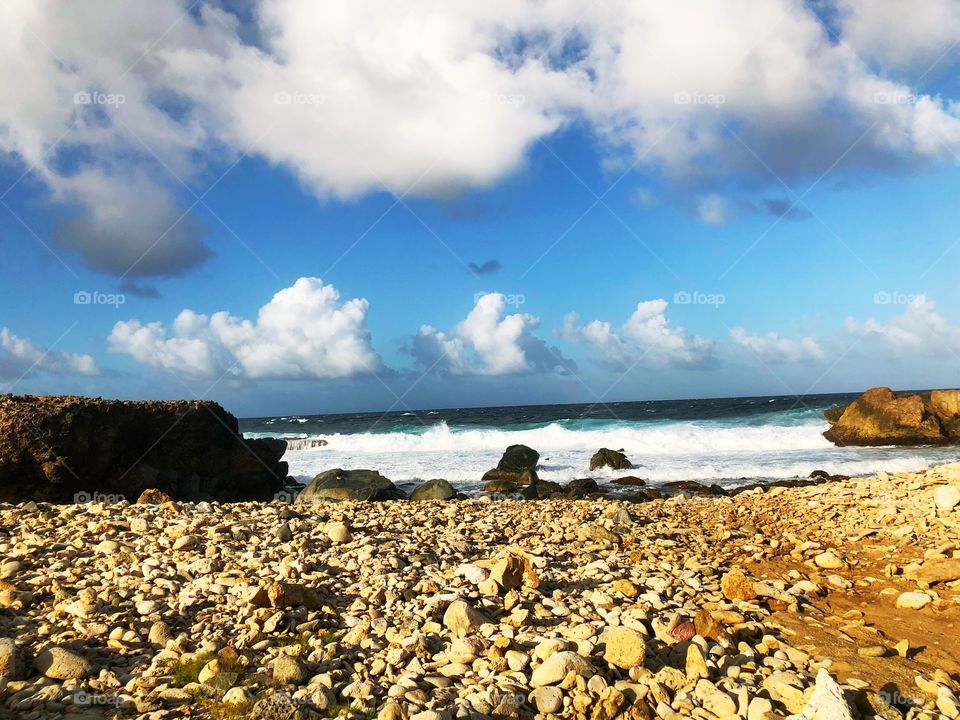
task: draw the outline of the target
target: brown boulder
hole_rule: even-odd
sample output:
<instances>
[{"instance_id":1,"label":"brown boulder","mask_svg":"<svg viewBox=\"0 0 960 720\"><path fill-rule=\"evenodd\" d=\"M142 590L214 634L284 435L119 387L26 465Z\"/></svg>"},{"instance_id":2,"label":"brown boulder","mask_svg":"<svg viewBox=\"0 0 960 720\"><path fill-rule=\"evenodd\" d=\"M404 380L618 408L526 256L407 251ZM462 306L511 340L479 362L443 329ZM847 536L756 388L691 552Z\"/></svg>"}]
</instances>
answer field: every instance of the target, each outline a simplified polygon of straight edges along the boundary
<instances>
[{"instance_id":1,"label":"brown boulder","mask_svg":"<svg viewBox=\"0 0 960 720\"><path fill-rule=\"evenodd\" d=\"M948 412L953 402L956 391L935 391L931 393L898 395L885 387L871 388L848 406L824 436L836 445L845 446L936 444L951 442L950 438L944 434L941 422L942 416L933 409L933 395L937 394L936 405L940 412Z\"/></svg>"},{"instance_id":2,"label":"brown boulder","mask_svg":"<svg viewBox=\"0 0 960 720\"><path fill-rule=\"evenodd\" d=\"M126 401L70 396L28 396L0 395L0 502L26 501L71 502L100 494L133 499L151 487L179 500L269 500L283 487L288 465L280 461L286 445L282 441L248 440L240 435L237 419L213 401Z\"/></svg>"}]
</instances>

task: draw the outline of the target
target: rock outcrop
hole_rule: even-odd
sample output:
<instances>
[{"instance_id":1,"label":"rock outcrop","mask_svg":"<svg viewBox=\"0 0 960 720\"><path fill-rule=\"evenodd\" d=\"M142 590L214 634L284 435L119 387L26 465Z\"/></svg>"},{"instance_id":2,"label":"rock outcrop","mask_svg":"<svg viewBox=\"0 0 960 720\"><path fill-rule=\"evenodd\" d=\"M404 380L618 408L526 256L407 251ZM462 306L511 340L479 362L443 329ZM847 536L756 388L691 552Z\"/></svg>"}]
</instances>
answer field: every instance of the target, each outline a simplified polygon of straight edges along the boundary
<instances>
[{"instance_id":1,"label":"rock outcrop","mask_svg":"<svg viewBox=\"0 0 960 720\"><path fill-rule=\"evenodd\" d=\"M534 484L537 480L536 469L540 456L537 451L527 446L518 444L507 447L500 460L497 467L485 473L482 478L483 482L502 480L524 485Z\"/></svg>"},{"instance_id":2,"label":"rock outcrop","mask_svg":"<svg viewBox=\"0 0 960 720\"><path fill-rule=\"evenodd\" d=\"M606 448L601 448L592 456L589 467L591 471L605 467L609 467L616 470L627 469L633 469L632 464L622 450L617 451Z\"/></svg>"},{"instance_id":3,"label":"rock outcrop","mask_svg":"<svg viewBox=\"0 0 960 720\"><path fill-rule=\"evenodd\" d=\"M387 478L375 471L363 469L353 470L345 470L337 468L320 473L297 495L295 502L299 504L310 504L333 500L365 500L373 501L405 499L405 494Z\"/></svg>"},{"instance_id":4,"label":"rock outcrop","mask_svg":"<svg viewBox=\"0 0 960 720\"><path fill-rule=\"evenodd\" d=\"M288 465L280 461L286 446L282 440L244 440L239 431L237 419L218 404L210 401L126 401L70 396L26 396L0 395L0 501L81 502L105 497L108 501L123 499L133 502L145 490L153 488L181 500L269 500L285 486Z\"/></svg>"},{"instance_id":5,"label":"rock outcrop","mask_svg":"<svg viewBox=\"0 0 960 720\"><path fill-rule=\"evenodd\" d=\"M941 444L960 443L960 390L938 390L922 393L896 394L887 387L871 388L843 409L832 408L825 412L825 417L832 426L823 436L837 445L844 446Z\"/></svg>"}]
</instances>

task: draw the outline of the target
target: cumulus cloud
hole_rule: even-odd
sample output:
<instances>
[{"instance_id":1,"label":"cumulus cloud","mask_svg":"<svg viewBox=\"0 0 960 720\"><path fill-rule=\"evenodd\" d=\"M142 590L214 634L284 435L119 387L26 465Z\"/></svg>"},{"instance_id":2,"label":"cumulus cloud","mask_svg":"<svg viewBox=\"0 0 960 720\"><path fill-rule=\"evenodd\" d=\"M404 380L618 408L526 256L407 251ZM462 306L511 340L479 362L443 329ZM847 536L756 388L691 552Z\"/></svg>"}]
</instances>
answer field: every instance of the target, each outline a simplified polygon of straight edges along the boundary
<instances>
[{"instance_id":1,"label":"cumulus cloud","mask_svg":"<svg viewBox=\"0 0 960 720\"><path fill-rule=\"evenodd\" d=\"M464 187L490 186L523 166L529 147L568 124L591 128L611 158L655 170L654 175L708 198L722 188L761 184L819 175L838 162L836 171L919 168L960 149L960 107L911 83L921 73L881 74L859 59L876 57L897 68L917 64L956 40L956 3L935 0L905 17L896 1L841 0L840 42L834 42L809 4L793 0L644 3L616 0L584 6L564 0L496 0L480 3L316 3L309 0L261 0L241 15L215 4L158 0L142 5L106 0L92 13L85 4L11 0L0 5L0 151L47 187L51 200L78 211L58 229L58 241L95 269L116 275L162 277L191 272L209 256L202 229L187 211L201 192L245 154L286 169L318 197L352 198L373 191L449 197ZM717 221L707 203L705 221Z\"/></svg>"},{"instance_id":2,"label":"cumulus cloud","mask_svg":"<svg viewBox=\"0 0 960 720\"><path fill-rule=\"evenodd\" d=\"M671 326L665 315L668 304L663 298L638 303L637 308L627 321L617 330L607 321L593 320L578 326L579 316L574 311L565 316L560 335L569 342L582 345L596 353L601 364L617 370L624 370L639 364L685 367L703 367L711 365L715 360L715 342L698 337L689 335L684 327Z\"/></svg>"},{"instance_id":3,"label":"cumulus cloud","mask_svg":"<svg viewBox=\"0 0 960 720\"><path fill-rule=\"evenodd\" d=\"M98 375L99 371L92 356L51 350L43 347L26 338L19 337L11 332L7 327L0 327L0 377L11 379L38 371L59 374L70 374L90 376Z\"/></svg>"},{"instance_id":4,"label":"cumulus cloud","mask_svg":"<svg viewBox=\"0 0 960 720\"><path fill-rule=\"evenodd\" d=\"M826 354L818 342L813 338L808 336L798 340L787 339L774 332L759 334L750 333L742 327L734 327L730 334L736 344L748 350L756 357L766 363L820 362L826 359Z\"/></svg>"},{"instance_id":5,"label":"cumulus cloud","mask_svg":"<svg viewBox=\"0 0 960 720\"><path fill-rule=\"evenodd\" d=\"M488 293L479 297L470 313L448 333L436 329L429 325L423 325L412 340L411 354L424 369L435 369L457 375L504 375L540 372L565 372L574 367L573 363L533 334L539 324L538 318L524 313L506 313L506 297L499 293Z\"/></svg>"},{"instance_id":6,"label":"cumulus cloud","mask_svg":"<svg viewBox=\"0 0 960 720\"><path fill-rule=\"evenodd\" d=\"M302 277L291 286L276 293L269 303L260 308L256 321L239 318L224 310L208 316L185 308L174 320L170 328L159 322L143 323L138 320L121 321L115 324L108 338L109 351L128 354L140 363L195 377L216 378L226 373L251 379L300 379L341 378L383 370L382 360L372 348L366 325L368 303L364 298L341 302L337 289L316 278Z\"/></svg>"},{"instance_id":7,"label":"cumulus cloud","mask_svg":"<svg viewBox=\"0 0 960 720\"><path fill-rule=\"evenodd\" d=\"M960 353L960 326L951 324L937 311L935 301L921 295L910 299L901 312L893 315L885 322L872 318L862 321L849 316L845 322L847 331L868 341L877 342L887 352L893 355L906 356L929 355L942 356L946 353Z\"/></svg>"}]
</instances>

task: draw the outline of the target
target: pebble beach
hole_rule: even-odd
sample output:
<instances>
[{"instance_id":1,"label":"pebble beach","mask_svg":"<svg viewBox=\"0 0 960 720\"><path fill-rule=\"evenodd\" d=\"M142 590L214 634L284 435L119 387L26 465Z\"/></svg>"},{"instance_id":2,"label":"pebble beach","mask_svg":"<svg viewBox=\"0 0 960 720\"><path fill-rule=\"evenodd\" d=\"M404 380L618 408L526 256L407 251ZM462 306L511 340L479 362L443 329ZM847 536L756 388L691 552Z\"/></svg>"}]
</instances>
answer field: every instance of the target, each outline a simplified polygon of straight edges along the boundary
<instances>
[{"instance_id":1,"label":"pebble beach","mask_svg":"<svg viewBox=\"0 0 960 720\"><path fill-rule=\"evenodd\" d=\"M286 502L3 504L0 511L0 716L14 718L373 718L388 720L452 720L456 718L744 718L748 720L960 717L960 464L929 470L840 480L812 486L757 488L733 497L676 496L642 502L600 498L523 501L490 496L448 501L326 502L303 506Z\"/></svg>"}]
</instances>

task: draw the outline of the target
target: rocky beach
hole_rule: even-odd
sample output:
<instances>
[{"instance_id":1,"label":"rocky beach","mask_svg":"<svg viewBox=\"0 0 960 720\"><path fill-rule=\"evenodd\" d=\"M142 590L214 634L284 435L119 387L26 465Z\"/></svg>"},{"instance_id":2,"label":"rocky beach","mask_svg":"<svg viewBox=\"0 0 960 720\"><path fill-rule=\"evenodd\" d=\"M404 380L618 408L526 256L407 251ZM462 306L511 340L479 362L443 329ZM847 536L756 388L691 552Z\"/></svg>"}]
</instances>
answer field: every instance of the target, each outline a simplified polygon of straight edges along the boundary
<instances>
[{"instance_id":1,"label":"rocky beach","mask_svg":"<svg viewBox=\"0 0 960 720\"><path fill-rule=\"evenodd\" d=\"M385 720L508 718L827 720L960 718L960 464L852 478L820 473L808 481L742 487L735 493L690 484L656 490L639 485L630 495L605 496L585 478L559 488L536 478L538 454L528 447L508 448L487 482L523 483L521 493L464 497L440 478L421 485L409 497L376 471L328 470L299 492L287 487L268 500L189 497L166 466L156 471L172 485L145 490L136 500L91 494L68 504L23 499L0 505L0 717L39 718L379 718ZM867 410L860 400L831 420L839 432ZM624 453L604 448L589 464L628 464ZM273 488L280 468L274 464L262 477ZM921 409L917 424L930 431L929 410Z\"/></svg>"}]
</instances>

